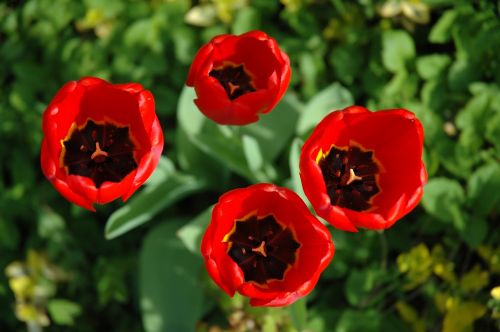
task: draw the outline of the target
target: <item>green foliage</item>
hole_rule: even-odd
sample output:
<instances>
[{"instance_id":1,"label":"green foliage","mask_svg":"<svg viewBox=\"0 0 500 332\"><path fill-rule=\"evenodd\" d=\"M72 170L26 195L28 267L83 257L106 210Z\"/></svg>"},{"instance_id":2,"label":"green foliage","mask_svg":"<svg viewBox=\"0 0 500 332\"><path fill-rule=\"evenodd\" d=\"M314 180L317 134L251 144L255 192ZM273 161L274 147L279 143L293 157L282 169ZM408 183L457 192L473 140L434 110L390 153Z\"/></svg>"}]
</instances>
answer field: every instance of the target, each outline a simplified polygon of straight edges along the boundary
<instances>
[{"instance_id":1,"label":"green foliage","mask_svg":"<svg viewBox=\"0 0 500 332\"><path fill-rule=\"evenodd\" d=\"M209 0L205 1L31 0L0 2L0 250L0 267L35 264L33 257L46 257L47 271L65 276L64 281L46 283L40 275L19 277L0 275L0 331L22 331L21 321L51 323L49 330L85 332L94 330L135 331L353 331L494 330L498 325L498 295L488 295L498 279L500 240L497 227L500 199L500 4L489 0L461 1L439 0L411 1L323 1ZM302 144L316 124L331 111L354 103L371 109L408 108L420 118L425 132L424 158L429 176L421 206L385 233L367 232L352 234L332 230L337 253L312 294L285 310L250 308L242 297L229 298L208 279L199 252L201 238L211 215L211 207L226 190L264 181L291 187L305 199L299 177L298 161ZM55 93L67 81L94 75L119 83L137 81L153 92L166 140L164 156L150 181L125 203L113 202L93 214L67 203L42 176L39 165L41 115ZM216 125L196 110L194 89L184 87L188 68L199 47L216 34L242 32L259 28L274 37L291 58L292 80L287 94L274 110L250 126L236 128ZM43 305L34 306L30 302L12 311L21 291L32 296L33 284L45 290ZM28 251L33 258L21 264Z\"/></svg>"}]
</instances>

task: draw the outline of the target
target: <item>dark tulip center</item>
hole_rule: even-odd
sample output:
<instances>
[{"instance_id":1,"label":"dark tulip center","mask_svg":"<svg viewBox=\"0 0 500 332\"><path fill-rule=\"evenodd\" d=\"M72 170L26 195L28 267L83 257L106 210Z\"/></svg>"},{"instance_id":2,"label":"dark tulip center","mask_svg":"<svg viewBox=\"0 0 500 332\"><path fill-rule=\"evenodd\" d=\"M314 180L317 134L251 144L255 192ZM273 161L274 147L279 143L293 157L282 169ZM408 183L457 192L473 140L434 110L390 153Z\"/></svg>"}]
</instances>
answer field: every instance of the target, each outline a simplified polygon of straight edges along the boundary
<instances>
[{"instance_id":1,"label":"dark tulip center","mask_svg":"<svg viewBox=\"0 0 500 332\"><path fill-rule=\"evenodd\" d=\"M244 276L246 282L253 281L259 284L265 284L271 280L282 280L287 269L295 262L296 256L296 252L300 245L294 238L291 230L279 224L273 216L270 215L260 219L255 216L250 217L244 220L237 220L234 228L227 241L229 245L228 254L238 265L242 269Z\"/></svg>"},{"instance_id":2,"label":"dark tulip center","mask_svg":"<svg viewBox=\"0 0 500 332\"><path fill-rule=\"evenodd\" d=\"M371 199L380 191L376 177L379 171L378 163L374 160L372 151L365 151L357 147L350 147L347 149L339 149L333 146L330 151L318 161L332 205L348 208L357 211L363 211L367 210L372 206Z\"/></svg>"},{"instance_id":3,"label":"dark tulip center","mask_svg":"<svg viewBox=\"0 0 500 332\"><path fill-rule=\"evenodd\" d=\"M225 90L230 100L234 100L240 96L250 92L256 91L252 81L251 77L245 69L243 65L226 64L223 67L215 68L208 74L218 80Z\"/></svg>"},{"instance_id":4,"label":"dark tulip center","mask_svg":"<svg viewBox=\"0 0 500 332\"><path fill-rule=\"evenodd\" d=\"M134 152L136 148L130 137L128 126L120 127L110 123L97 124L89 119L83 127L75 128L63 142L63 150L62 161L63 165L71 175L78 175L91 178L98 189L104 181L119 182L132 171L138 167L134 156Z\"/></svg>"}]
</instances>

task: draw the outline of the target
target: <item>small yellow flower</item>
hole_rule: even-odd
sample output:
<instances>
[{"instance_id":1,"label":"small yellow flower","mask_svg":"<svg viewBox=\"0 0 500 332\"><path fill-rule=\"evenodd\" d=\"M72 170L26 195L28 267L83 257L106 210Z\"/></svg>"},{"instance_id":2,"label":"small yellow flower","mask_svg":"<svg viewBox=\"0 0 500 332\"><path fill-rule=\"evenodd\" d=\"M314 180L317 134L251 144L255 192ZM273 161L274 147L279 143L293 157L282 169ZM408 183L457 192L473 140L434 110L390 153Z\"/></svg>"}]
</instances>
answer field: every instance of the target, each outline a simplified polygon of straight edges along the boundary
<instances>
[{"instance_id":1,"label":"small yellow flower","mask_svg":"<svg viewBox=\"0 0 500 332\"><path fill-rule=\"evenodd\" d=\"M490 293L492 297L496 300L500 300L500 286L497 286L493 288Z\"/></svg>"}]
</instances>

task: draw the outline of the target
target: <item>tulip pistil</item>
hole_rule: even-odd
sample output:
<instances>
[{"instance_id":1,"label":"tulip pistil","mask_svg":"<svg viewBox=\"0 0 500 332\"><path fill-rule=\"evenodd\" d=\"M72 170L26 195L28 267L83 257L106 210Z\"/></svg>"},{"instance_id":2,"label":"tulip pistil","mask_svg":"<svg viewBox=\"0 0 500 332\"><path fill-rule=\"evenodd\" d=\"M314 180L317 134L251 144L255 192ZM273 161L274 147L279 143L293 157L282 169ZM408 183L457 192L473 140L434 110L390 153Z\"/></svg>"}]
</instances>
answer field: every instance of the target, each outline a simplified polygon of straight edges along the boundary
<instances>
[{"instance_id":1,"label":"tulip pistil","mask_svg":"<svg viewBox=\"0 0 500 332\"><path fill-rule=\"evenodd\" d=\"M329 152L319 159L318 164L321 169L326 188L332 205L348 208L357 211L366 211L372 207L372 200L375 195L380 192L378 181L379 167L377 161L374 159L372 151L364 150L355 146L344 149L340 149L332 146Z\"/></svg>"},{"instance_id":2,"label":"tulip pistil","mask_svg":"<svg viewBox=\"0 0 500 332\"><path fill-rule=\"evenodd\" d=\"M75 128L62 142L61 163L62 165L70 175L77 175L91 178L98 189L105 181L115 182L119 182L138 166L134 156L134 152L136 147L130 136L128 126L120 127L110 123L97 123L89 119L83 126Z\"/></svg>"},{"instance_id":3,"label":"tulip pistil","mask_svg":"<svg viewBox=\"0 0 500 332\"><path fill-rule=\"evenodd\" d=\"M262 285L272 280L282 280L286 271L295 261L296 257L296 253L300 245L295 239L291 230L277 222L274 216L270 215L259 219L255 215L244 220L236 220L234 229L226 236L228 244L228 254L233 260L242 270L246 281L252 281Z\"/></svg>"},{"instance_id":4,"label":"tulip pistil","mask_svg":"<svg viewBox=\"0 0 500 332\"><path fill-rule=\"evenodd\" d=\"M251 76L245 69L243 65L224 64L224 66L217 68L213 69L208 75L218 80L223 87L227 95L230 100L234 100L240 96L250 92L256 91Z\"/></svg>"}]
</instances>

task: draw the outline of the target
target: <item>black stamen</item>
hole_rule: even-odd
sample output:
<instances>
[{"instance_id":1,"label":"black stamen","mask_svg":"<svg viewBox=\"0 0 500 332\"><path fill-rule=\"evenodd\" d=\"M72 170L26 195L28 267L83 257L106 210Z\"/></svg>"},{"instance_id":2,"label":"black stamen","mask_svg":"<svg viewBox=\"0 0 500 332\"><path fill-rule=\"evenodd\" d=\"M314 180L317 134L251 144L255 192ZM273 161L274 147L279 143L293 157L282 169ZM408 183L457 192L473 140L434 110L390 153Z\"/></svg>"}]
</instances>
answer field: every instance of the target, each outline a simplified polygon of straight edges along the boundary
<instances>
[{"instance_id":1,"label":"black stamen","mask_svg":"<svg viewBox=\"0 0 500 332\"><path fill-rule=\"evenodd\" d=\"M245 70L243 65L226 65L221 68L214 69L208 74L212 77L216 78L221 84L224 88L230 100L234 100L240 96L250 92L257 91L254 87L250 76Z\"/></svg>"},{"instance_id":2,"label":"black stamen","mask_svg":"<svg viewBox=\"0 0 500 332\"><path fill-rule=\"evenodd\" d=\"M282 280L287 269L295 262L296 256L296 252L300 245L294 238L291 230L280 225L273 216L269 215L261 219L253 216L245 220L238 220L234 231L228 239L229 245L228 254L240 267L243 270L245 281L253 281L259 284L265 284L271 280Z\"/></svg>"},{"instance_id":3,"label":"black stamen","mask_svg":"<svg viewBox=\"0 0 500 332\"><path fill-rule=\"evenodd\" d=\"M357 147L351 147L345 150L332 147L328 154L319 161L320 166L330 200L332 205L348 208L357 211L361 211L368 210L371 206L371 199L380 191L377 183L376 176L379 171L378 165L374 160L372 151L364 151Z\"/></svg>"},{"instance_id":4,"label":"black stamen","mask_svg":"<svg viewBox=\"0 0 500 332\"><path fill-rule=\"evenodd\" d=\"M109 123L97 124L89 119L86 124L81 128L75 129L71 134L71 136L63 141L64 149L63 164L67 169L69 174L90 177L94 182L98 189L104 181L119 182L132 171L138 167L134 157L135 144L130 139L128 126L123 127L119 127Z\"/></svg>"}]
</instances>

